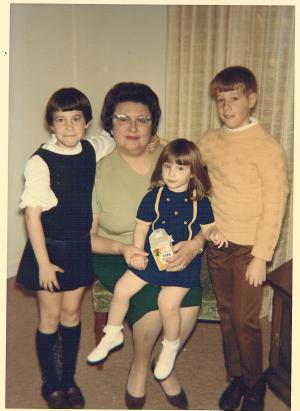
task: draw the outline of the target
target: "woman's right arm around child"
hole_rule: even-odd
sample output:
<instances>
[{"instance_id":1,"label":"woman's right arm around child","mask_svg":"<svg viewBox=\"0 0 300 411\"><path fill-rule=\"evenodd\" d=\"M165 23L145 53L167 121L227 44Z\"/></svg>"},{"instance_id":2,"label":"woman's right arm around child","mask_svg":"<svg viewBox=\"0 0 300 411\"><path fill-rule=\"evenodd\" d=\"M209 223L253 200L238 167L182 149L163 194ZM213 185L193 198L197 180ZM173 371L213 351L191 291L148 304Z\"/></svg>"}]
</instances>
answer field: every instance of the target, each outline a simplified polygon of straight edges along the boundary
<instances>
[{"instance_id":1,"label":"woman's right arm around child","mask_svg":"<svg viewBox=\"0 0 300 411\"><path fill-rule=\"evenodd\" d=\"M141 249L131 244L122 243L118 241L103 237L98 234L98 228L100 225L100 215L93 213L93 219L91 233L92 252L99 254L122 255L128 265L130 265L131 260L133 256L137 254L140 255L144 258L147 256L147 253L143 251L143 245Z\"/></svg>"},{"instance_id":2,"label":"woman's right arm around child","mask_svg":"<svg viewBox=\"0 0 300 411\"><path fill-rule=\"evenodd\" d=\"M45 290L54 291L53 287L60 288L56 275L56 271L63 273L64 271L63 269L50 262L48 254L46 247L45 237L43 229L41 222L41 215L42 211L40 207L35 207L27 206L25 212L25 216L26 224L29 236L39 268L39 283L41 287Z\"/></svg>"},{"instance_id":3,"label":"woman's right arm around child","mask_svg":"<svg viewBox=\"0 0 300 411\"><path fill-rule=\"evenodd\" d=\"M224 236L219 230L214 222L212 223L200 226L205 237L208 241L213 241L214 245L220 248L224 245L226 247L228 247L228 241Z\"/></svg>"}]
</instances>

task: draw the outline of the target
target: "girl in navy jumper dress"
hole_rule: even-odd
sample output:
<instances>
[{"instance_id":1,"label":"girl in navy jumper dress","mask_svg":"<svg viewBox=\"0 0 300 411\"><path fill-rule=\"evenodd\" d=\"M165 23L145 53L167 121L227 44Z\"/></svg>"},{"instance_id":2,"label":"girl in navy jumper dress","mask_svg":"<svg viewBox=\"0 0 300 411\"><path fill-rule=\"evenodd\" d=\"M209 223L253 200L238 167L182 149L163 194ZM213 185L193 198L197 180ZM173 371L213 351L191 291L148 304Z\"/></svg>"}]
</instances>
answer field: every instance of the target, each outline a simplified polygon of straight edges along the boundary
<instances>
[{"instance_id":1,"label":"girl in navy jumper dress","mask_svg":"<svg viewBox=\"0 0 300 411\"><path fill-rule=\"evenodd\" d=\"M145 195L138 209L134 237L134 245L148 253L148 258L136 255L131 260L131 268L125 272L116 285L108 316L108 321L104 330L105 334L99 344L88 356L88 362L94 364L104 360L112 349L122 344L123 340L122 325L128 306L130 298L144 286L148 283L162 286L158 299L158 304L163 324L164 333L163 348L154 369L154 374L157 379L165 379L171 373L180 344L179 337L181 319L179 309L182 301L190 287L199 285L199 274L201 266L201 255L196 256L187 267L182 267L181 271L173 272L159 268L151 251L149 238L156 229L164 229L172 242L176 243L191 239L202 229L205 237L219 247L227 245L227 241L215 226L212 210L209 199L205 196L209 193L210 184L206 171L203 167L200 153L195 144L185 139L176 139L167 144L159 158L151 179L151 190Z\"/></svg>"},{"instance_id":2,"label":"girl in navy jumper dress","mask_svg":"<svg viewBox=\"0 0 300 411\"><path fill-rule=\"evenodd\" d=\"M81 330L80 317L80 307L85 287L93 282L93 274L90 232L92 219L91 200L95 174L96 161L114 149L113 139L102 136L82 140L93 116L90 103L86 96L75 88L63 88L54 93L48 103L46 110L46 121L53 134L49 141L38 149L29 160L25 169L25 186L20 207L25 209L25 216L29 237L20 264L16 281L28 290L36 291L39 308L39 321L36 337L36 346L43 379L42 394L50 408L84 408L85 400L74 379Z\"/></svg>"}]
</instances>

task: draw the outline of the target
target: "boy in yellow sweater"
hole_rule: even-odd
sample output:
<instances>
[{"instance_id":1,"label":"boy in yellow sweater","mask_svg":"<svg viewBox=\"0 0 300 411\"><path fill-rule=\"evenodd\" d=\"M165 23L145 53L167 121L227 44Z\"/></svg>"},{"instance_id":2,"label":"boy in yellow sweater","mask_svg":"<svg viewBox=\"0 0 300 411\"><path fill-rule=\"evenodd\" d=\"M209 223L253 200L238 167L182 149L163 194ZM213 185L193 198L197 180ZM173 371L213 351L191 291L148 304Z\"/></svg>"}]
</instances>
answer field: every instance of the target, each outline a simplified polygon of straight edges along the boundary
<instances>
[{"instance_id":1,"label":"boy in yellow sweater","mask_svg":"<svg viewBox=\"0 0 300 411\"><path fill-rule=\"evenodd\" d=\"M204 161L207 166L212 186L211 201L217 226L229 242L228 248L218 248L208 245L208 264L217 299L221 322L226 370L230 379L229 385L220 397L219 406L221 410L234 410L238 408L243 397L241 409L245 411L262 411L264 407L265 385L262 375L262 351L261 330L259 318L263 292L262 284L266 279L266 263L271 260L279 236L285 209L288 187L285 156L283 149L275 139L269 135L251 114L257 102L257 85L255 77L248 68L237 66L232 66L220 71L210 83L210 92L216 103L219 116L223 126L218 129L209 129L200 139L198 143Z\"/></svg>"}]
</instances>

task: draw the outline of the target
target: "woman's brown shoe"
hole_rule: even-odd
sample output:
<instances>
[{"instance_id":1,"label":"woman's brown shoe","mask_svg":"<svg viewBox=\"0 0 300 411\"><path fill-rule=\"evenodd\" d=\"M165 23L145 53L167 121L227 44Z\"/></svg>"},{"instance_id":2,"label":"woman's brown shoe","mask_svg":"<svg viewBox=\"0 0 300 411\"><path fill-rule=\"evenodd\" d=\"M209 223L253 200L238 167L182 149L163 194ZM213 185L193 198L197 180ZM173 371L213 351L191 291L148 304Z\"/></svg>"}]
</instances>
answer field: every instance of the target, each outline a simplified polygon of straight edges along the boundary
<instances>
[{"instance_id":1,"label":"woman's brown shoe","mask_svg":"<svg viewBox=\"0 0 300 411\"><path fill-rule=\"evenodd\" d=\"M132 396L126 389L125 398L125 402L128 409L142 409L144 406L146 399L146 395L145 395L142 397L136 397Z\"/></svg>"}]
</instances>

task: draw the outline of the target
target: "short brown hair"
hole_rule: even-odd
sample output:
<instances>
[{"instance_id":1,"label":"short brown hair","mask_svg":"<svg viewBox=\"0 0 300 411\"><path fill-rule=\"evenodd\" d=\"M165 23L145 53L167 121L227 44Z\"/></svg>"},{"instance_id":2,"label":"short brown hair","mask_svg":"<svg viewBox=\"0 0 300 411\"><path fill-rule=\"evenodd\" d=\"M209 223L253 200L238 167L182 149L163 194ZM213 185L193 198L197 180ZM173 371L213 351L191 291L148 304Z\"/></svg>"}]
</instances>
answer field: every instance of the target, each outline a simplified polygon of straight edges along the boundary
<instances>
[{"instance_id":1,"label":"short brown hair","mask_svg":"<svg viewBox=\"0 0 300 411\"><path fill-rule=\"evenodd\" d=\"M150 188L151 189L165 185L162 179L162 164L168 162L175 162L176 164L190 166L191 172L191 178L188 187L189 194L191 199L202 199L204 196L209 194L210 186L210 182L206 168L204 167L200 152L195 143L183 138L178 138L168 143L164 148L158 160L154 171L151 177Z\"/></svg>"},{"instance_id":2,"label":"short brown hair","mask_svg":"<svg viewBox=\"0 0 300 411\"><path fill-rule=\"evenodd\" d=\"M131 102L144 104L150 110L152 126L151 133L153 137L156 134L161 114L158 96L156 94L148 85L142 83L132 82L122 82L117 84L109 90L105 97L101 114L101 122L104 129L109 133L111 133L112 127L112 118L117 104L124 102Z\"/></svg>"},{"instance_id":3,"label":"short brown hair","mask_svg":"<svg viewBox=\"0 0 300 411\"><path fill-rule=\"evenodd\" d=\"M213 79L210 84L210 96L215 97L220 92L229 91L234 89L239 88L246 94L257 93L257 82L255 76L252 71L245 67L241 66L232 66L224 69L217 74Z\"/></svg>"},{"instance_id":4,"label":"short brown hair","mask_svg":"<svg viewBox=\"0 0 300 411\"><path fill-rule=\"evenodd\" d=\"M92 119L92 110L91 105L89 100L82 92L75 88L61 88L54 93L50 98L47 104L46 109L45 118L48 126L53 126L53 113L59 111L71 111L75 110L82 111L86 124Z\"/></svg>"}]
</instances>

